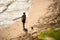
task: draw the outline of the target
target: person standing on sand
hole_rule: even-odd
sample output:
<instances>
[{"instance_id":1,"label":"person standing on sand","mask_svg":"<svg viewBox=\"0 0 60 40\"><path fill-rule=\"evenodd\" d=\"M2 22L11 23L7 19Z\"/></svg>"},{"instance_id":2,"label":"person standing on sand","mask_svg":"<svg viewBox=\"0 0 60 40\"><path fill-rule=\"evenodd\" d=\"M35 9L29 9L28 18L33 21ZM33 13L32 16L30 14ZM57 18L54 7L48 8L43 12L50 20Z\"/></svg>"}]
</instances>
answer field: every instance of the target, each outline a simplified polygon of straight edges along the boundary
<instances>
[{"instance_id":1,"label":"person standing on sand","mask_svg":"<svg viewBox=\"0 0 60 40\"><path fill-rule=\"evenodd\" d=\"M26 19L26 15L24 11L22 17L23 28L25 28Z\"/></svg>"},{"instance_id":2,"label":"person standing on sand","mask_svg":"<svg viewBox=\"0 0 60 40\"><path fill-rule=\"evenodd\" d=\"M23 25L23 29L27 34L28 31L25 27L26 20L26 16L25 11L22 16L22 21Z\"/></svg>"},{"instance_id":3,"label":"person standing on sand","mask_svg":"<svg viewBox=\"0 0 60 40\"><path fill-rule=\"evenodd\" d=\"M23 29L25 32L29 31L25 28L26 19L26 15L24 11L22 17L20 17L13 19L13 21L17 20L21 18L22 20L23 25Z\"/></svg>"}]
</instances>

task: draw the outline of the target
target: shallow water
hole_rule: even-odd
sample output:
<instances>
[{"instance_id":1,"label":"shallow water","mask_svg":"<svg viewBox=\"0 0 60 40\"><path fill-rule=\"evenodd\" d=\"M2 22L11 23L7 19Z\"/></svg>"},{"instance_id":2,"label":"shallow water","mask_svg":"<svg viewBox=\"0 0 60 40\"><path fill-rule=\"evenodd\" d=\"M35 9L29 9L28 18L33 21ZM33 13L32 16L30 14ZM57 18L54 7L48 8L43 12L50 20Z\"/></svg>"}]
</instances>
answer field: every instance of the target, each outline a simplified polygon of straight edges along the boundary
<instances>
[{"instance_id":1,"label":"shallow water","mask_svg":"<svg viewBox=\"0 0 60 40\"><path fill-rule=\"evenodd\" d=\"M16 22L17 21L13 21L13 19L17 18L22 16L23 12L26 12L27 17L28 15L27 9L28 10L30 6L30 2L29 1L31 0L5 0L7 1L1 0L0 3L0 27L3 26L7 26L12 24ZM10 6L7 6L8 5ZM5 9L6 9L6 10L5 11Z\"/></svg>"}]
</instances>

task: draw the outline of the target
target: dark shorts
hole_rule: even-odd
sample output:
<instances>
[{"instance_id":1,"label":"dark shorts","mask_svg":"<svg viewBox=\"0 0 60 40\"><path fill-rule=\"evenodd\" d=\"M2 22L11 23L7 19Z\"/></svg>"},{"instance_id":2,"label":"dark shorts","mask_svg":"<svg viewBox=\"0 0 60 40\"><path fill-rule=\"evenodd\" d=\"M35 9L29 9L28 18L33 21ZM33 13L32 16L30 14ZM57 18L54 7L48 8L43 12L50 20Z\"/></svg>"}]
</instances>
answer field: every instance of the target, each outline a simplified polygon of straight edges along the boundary
<instances>
[{"instance_id":1,"label":"dark shorts","mask_svg":"<svg viewBox=\"0 0 60 40\"><path fill-rule=\"evenodd\" d=\"M24 20L23 18L22 23L25 23L25 19Z\"/></svg>"}]
</instances>

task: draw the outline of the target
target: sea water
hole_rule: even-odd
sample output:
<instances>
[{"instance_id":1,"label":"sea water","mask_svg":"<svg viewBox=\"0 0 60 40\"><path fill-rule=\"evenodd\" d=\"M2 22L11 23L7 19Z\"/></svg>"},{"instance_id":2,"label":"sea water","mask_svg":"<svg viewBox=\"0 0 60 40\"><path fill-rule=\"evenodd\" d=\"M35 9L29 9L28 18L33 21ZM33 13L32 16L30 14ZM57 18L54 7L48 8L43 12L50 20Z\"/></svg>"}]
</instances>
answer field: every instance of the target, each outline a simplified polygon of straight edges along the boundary
<instances>
[{"instance_id":1,"label":"sea water","mask_svg":"<svg viewBox=\"0 0 60 40\"><path fill-rule=\"evenodd\" d=\"M13 19L20 17L23 15L23 12L26 12L26 14L28 18L28 12L27 11L29 10L30 6L32 5L30 4L30 0L14 0L14 1L11 0L11 1L8 0L4 1L4 0L1 0L1 2L0 2L0 28L2 28L2 27L7 27L14 24L16 21L13 21ZM11 4L9 6L6 5ZM10 3L10 2L13 2L13 3ZM6 10L5 9L6 9ZM5 11L4 11L5 10ZM3 11L3 12L2 11Z\"/></svg>"}]
</instances>

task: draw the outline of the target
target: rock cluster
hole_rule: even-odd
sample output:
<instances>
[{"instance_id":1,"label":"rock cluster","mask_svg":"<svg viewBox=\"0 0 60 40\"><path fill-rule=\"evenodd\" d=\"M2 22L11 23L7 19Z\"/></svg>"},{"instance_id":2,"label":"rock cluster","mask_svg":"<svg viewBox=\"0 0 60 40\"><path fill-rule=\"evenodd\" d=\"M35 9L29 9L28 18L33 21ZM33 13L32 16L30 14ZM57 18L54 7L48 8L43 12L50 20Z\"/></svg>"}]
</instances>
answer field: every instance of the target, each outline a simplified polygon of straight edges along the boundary
<instances>
[{"instance_id":1,"label":"rock cluster","mask_svg":"<svg viewBox=\"0 0 60 40\"><path fill-rule=\"evenodd\" d=\"M53 3L49 5L48 9L47 7L47 12L45 16L39 18L38 23L41 25L50 25L54 27L59 27L60 21L60 1L59 0L57 1L58 0L53 0Z\"/></svg>"}]
</instances>

